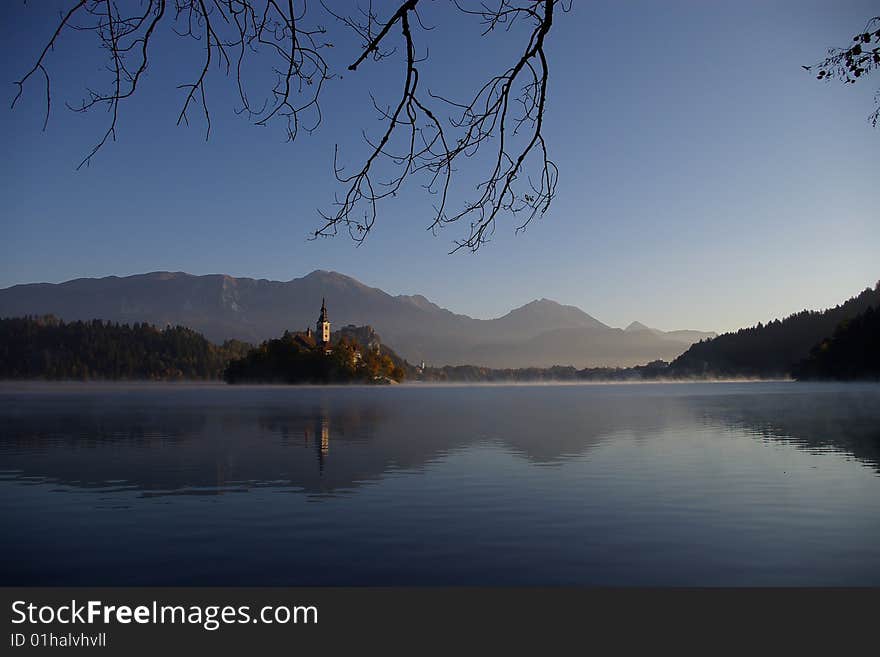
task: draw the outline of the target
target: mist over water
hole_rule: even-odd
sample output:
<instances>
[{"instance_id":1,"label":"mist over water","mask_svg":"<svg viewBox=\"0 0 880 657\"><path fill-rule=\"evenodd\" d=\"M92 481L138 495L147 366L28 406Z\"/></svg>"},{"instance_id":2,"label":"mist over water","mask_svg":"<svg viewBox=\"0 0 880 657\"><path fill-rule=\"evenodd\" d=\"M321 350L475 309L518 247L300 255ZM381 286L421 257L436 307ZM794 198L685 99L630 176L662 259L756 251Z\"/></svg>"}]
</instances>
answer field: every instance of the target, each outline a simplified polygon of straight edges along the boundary
<instances>
[{"instance_id":1,"label":"mist over water","mask_svg":"<svg viewBox=\"0 0 880 657\"><path fill-rule=\"evenodd\" d=\"M880 574L880 385L776 383L605 385L325 387L244 387L185 385L2 384L0 392L0 517L7 530L0 544L0 584L538 584L683 585L878 585Z\"/></svg>"}]
</instances>

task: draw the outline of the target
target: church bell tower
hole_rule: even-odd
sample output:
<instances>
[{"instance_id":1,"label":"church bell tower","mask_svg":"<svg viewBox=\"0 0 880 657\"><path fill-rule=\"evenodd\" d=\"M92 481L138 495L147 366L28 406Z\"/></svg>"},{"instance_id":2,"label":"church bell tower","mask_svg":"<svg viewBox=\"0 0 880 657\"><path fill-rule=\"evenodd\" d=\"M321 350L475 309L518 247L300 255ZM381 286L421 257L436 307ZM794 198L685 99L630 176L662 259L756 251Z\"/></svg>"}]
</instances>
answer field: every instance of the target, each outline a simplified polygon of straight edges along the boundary
<instances>
[{"instance_id":1,"label":"church bell tower","mask_svg":"<svg viewBox=\"0 0 880 657\"><path fill-rule=\"evenodd\" d=\"M319 343L323 346L328 346L330 342L330 322L328 318L325 300L322 297L322 305L320 314L316 326L316 332Z\"/></svg>"}]
</instances>

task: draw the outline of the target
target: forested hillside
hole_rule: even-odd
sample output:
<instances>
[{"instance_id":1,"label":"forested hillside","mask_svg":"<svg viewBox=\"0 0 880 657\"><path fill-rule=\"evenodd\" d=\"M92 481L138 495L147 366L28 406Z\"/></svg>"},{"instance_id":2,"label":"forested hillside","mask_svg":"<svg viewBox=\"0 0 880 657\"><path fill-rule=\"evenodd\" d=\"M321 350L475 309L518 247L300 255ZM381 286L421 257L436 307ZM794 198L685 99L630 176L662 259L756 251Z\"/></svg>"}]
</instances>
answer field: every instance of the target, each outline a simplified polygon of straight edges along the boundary
<instances>
[{"instance_id":1,"label":"forested hillside","mask_svg":"<svg viewBox=\"0 0 880 657\"><path fill-rule=\"evenodd\" d=\"M110 380L133 379L172 380L181 379L218 379L229 360L242 356L251 346L238 341L227 341L221 346L215 345L193 330L180 326L161 329L142 323L127 325L98 320L65 322L51 316L0 319L0 379L72 379L76 380L105 379Z\"/></svg>"},{"instance_id":2,"label":"forested hillside","mask_svg":"<svg viewBox=\"0 0 880 657\"><path fill-rule=\"evenodd\" d=\"M830 338L822 341L811 350L810 356L796 365L792 373L797 379L880 380L880 308L869 308L865 313L841 323Z\"/></svg>"},{"instance_id":3,"label":"forested hillside","mask_svg":"<svg viewBox=\"0 0 880 657\"><path fill-rule=\"evenodd\" d=\"M839 325L880 306L880 282L872 289L866 289L860 294L833 308L822 311L805 310L783 319L743 329L694 344L683 354L673 361L670 367L670 374L675 377L706 376L733 377L781 377L791 375L795 364L808 357L812 348L832 336Z\"/></svg>"}]
</instances>

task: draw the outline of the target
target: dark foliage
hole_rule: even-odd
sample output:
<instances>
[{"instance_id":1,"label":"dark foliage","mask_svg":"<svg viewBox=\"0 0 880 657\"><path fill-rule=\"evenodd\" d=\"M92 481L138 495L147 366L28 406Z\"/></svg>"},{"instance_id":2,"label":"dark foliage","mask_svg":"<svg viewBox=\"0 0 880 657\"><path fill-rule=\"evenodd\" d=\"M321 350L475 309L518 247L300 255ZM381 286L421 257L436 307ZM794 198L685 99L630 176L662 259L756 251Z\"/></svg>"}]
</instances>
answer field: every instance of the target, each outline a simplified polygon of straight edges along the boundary
<instances>
[{"instance_id":1,"label":"dark foliage","mask_svg":"<svg viewBox=\"0 0 880 657\"><path fill-rule=\"evenodd\" d=\"M427 367L417 376L420 380L432 382L529 382L552 381L578 381L578 370L572 366L558 366L547 368L515 368L499 369L470 365L456 365L458 366Z\"/></svg>"},{"instance_id":2,"label":"dark foliage","mask_svg":"<svg viewBox=\"0 0 880 657\"><path fill-rule=\"evenodd\" d=\"M238 341L227 341L221 346L214 345L197 332L180 326L161 329L145 323L129 325L95 320L66 323L52 316L0 319L0 379L39 379L70 380L107 379L111 380L132 379L172 380L181 379L217 379L228 361L243 354L251 346Z\"/></svg>"},{"instance_id":3,"label":"dark foliage","mask_svg":"<svg viewBox=\"0 0 880 657\"><path fill-rule=\"evenodd\" d=\"M834 308L823 311L802 311L786 318L725 334L693 345L673 362L670 368L672 377L749 377L764 378L789 376L795 364L808 356L812 348L831 336L841 323L852 319L872 308L880 307L880 282L873 290L867 289L857 296Z\"/></svg>"},{"instance_id":4,"label":"dark foliage","mask_svg":"<svg viewBox=\"0 0 880 657\"><path fill-rule=\"evenodd\" d=\"M402 381L406 375L403 361L386 348L373 348L363 349L359 343L344 336L338 338L327 350L315 344L314 339L304 334L287 332L280 338L266 341L248 352L244 357L230 362L224 373L225 380L230 383L337 383Z\"/></svg>"},{"instance_id":5,"label":"dark foliage","mask_svg":"<svg viewBox=\"0 0 880 657\"><path fill-rule=\"evenodd\" d=\"M798 379L871 380L880 380L880 308L870 308L862 314L850 320L846 320L839 325L831 338L824 340L812 349L809 356L794 367L793 376Z\"/></svg>"},{"instance_id":6,"label":"dark foliage","mask_svg":"<svg viewBox=\"0 0 880 657\"><path fill-rule=\"evenodd\" d=\"M817 79L826 81L836 79L846 84L853 84L880 67L880 16L875 16L868 20L863 30L854 35L849 46L845 48L830 48L825 59L814 66L803 66L808 72L817 69ZM875 128L880 118L880 90L875 94L876 106L868 119Z\"/></svg>"},{"instance_id":7,"label":"dark foliage","mask_svg":"<svg viewBox=\"0 0 880 657\"><path fill-rule=\"evenodd\" d=\"M416 371L417 378L424 381L435 382L478 382L491 383L568 382L637 381L661 379L669 375L669 363L662 361L654 361L646 365L623 368L606 367L578 369L572 366L555 366L547 368L516 368L498 369L469 365L431 367Z\"/></svg>"}]
</instances>

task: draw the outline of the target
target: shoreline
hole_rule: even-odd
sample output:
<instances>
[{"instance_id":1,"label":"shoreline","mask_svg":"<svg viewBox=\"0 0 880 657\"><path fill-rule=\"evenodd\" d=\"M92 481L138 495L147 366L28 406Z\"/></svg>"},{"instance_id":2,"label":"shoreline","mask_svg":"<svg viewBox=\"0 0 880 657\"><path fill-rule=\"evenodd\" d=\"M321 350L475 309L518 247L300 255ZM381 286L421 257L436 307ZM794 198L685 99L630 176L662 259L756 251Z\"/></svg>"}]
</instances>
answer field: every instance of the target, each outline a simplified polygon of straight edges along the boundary
<instances>
[{"instance_id":1,"label":"shoreline","mask_svg":"<svg viewBox=\"0 0 880 657\"><path fill-rule=\"evenodd\" d=\"M260 383L231 384L221 381L201 381L197 380L175 381L129 380L93 380L87 381L65 380L0 380L0 393L19 392L49 392L63 390L71 391L124 390L176 389L181 390L258 390L373 389L402 389L453 388L471 387L476 388L499 387L582 387L657 386L699 384L758 384L762 383L819 384L849 384L878 385L879 381L798 381L790 378L760 379L692 379L632 381L508 381L486 382L482 381L468 382L411 381L389 386L359 383L343 384L306 384Z\"/></svg>"}]
</instances>

